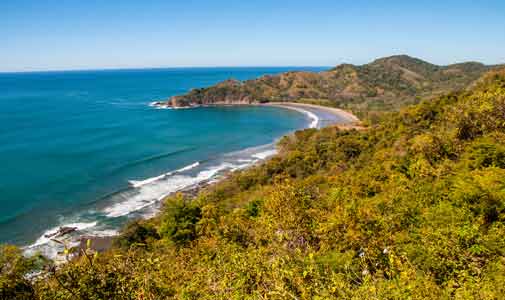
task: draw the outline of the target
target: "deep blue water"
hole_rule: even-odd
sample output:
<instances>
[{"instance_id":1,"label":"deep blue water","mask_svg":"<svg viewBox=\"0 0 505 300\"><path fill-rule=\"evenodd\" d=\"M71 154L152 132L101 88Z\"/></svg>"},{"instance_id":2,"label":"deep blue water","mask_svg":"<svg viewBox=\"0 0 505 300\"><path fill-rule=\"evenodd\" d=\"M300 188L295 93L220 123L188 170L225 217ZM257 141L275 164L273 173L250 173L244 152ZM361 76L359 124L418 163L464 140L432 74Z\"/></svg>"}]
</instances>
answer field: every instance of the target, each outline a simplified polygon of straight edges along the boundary
<instances>
[{"instance_id":1,"label":"deep blue water","mask_svg":"<svg viewBox=\"0 0 505 300\"><path fill-rule=\"evenodd\" d=\"M225 170L240 168L271 151L271 143L284 134L307 125L307 117L297 112L277 108L253 107L202 108L177 110L160 110L147 106L150 102L186 92L192 88L208 86L231 77L241 80L295 69L322 70L317 68L185 68L176 69L50 72L0 74L0 241L23 245L48 242L40 235L62 225L71 224L91 232L110 232L130 218L152 213L158 199L169 192L200 180L209 179L216 174ZM158 176L185 167L181 172Z\"/></svg>"}]
</instances>

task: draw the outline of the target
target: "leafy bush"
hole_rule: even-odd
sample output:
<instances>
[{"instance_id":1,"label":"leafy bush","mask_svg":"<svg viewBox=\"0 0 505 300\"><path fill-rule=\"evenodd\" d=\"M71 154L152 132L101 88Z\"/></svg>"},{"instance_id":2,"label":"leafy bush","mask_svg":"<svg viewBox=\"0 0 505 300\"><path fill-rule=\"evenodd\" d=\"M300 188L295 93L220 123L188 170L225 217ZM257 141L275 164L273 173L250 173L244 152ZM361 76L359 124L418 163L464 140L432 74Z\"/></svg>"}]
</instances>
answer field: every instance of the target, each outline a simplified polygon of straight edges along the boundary
<instances>
[{"instance_id":1,"label":"leafy bush","mask_svg":"<svg viewBox=\"0 0 505 300\"><path fill-rule=\"evenodd\" d=\"M164 237L179 245L184 244L193 240L196 238L196 226L202 215L201 208L194 202L187 201L181 196L169 200L166 204L162 219L160 230L160 234Z\"/></svg>"},{"instance_id":2,"label":"leafy bush","mask_svg":"<svg viewBox=\"0 0 505 300\"><path fill-rule=\"evenodd\" d=\"M118 247L127 248L133 245L145 245L149 244L154 240L160 239L160 235L158 233L156 228L152 224L140 221L137 220L131 223L127 224L120 234L115 240L114 242Z\"/></svg>"},{"instance_id":3,"label":"leafy bush","mask_svg":"<svg viewBox=\"0 0 505 300\"><path fill-rule=\"evenodd\" d=\"M5 245L0 246L0 299L24 300L35 299L35 291L30 282L26 277L27 273L34 271L36 266L36 258L25 258L19 249L13 246Z\"/></svg>"}]
</instances>

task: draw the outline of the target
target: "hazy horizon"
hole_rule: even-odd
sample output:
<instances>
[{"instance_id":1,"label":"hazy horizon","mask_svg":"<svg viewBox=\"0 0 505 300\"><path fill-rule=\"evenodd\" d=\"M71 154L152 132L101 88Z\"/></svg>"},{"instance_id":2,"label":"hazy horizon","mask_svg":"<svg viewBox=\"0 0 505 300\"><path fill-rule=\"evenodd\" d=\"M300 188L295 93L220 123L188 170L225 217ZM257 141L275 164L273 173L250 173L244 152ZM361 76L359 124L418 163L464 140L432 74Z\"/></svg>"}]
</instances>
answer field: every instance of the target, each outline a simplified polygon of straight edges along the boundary
<instances>
[{"instance_id":1,"label":"hazy horizon","mask_svg":"<svg viewBox=\"0 0 505 300\"><path fill-rule=\"evenodd\" d=\"M37 70L39 69L31 70L5 71L0 70L0 74L30 73L76 72L108 71L134 71L150 70L185 69L200 69L227 68L231 69L236 68L238 69L243 68L295 68L332 68L337 65L215 65L217 66L210 65L208 66L149 66L127 67L110 67L96 68L92 67L88 68L70 69L55 69ZM472 60L468 60L466 61L459 61L450 64L456 64L470 62L476 62L481 63L483 62ZM376 57L368 62L362 63L364 64L372 62L373 60L383 58L383 57ZM409 55L410 56L431 63L431 62L422 58ZM392 54L384 57L402 55L407 55L409 54ZM505 61L501 62L497 62L496 64L505 64ZM344 64L348 62L344 61L337 64ZM360 62L355 65L362 65ZM449 64L443 64L440 66L449 65ZM487 65L496 65L494 64L484 64Z\"/></svg>"},{"instance_id":2,"label":"hazy horizon","mask_svg":"<svg viewBox=\"0 0 505 300\"><path fill-rule=\"evenodd\" d=\"M126 68L114 67L79 69L59 69L37 70L6 71L0 71L0 74L32 73L41 73L74 72L82 72L105 71L135 71L152 70L189 69L251 69L255 68L262 69L268 69L277 68L281 69L290 68L331 68L334 66L326 66L290 65L280 65L264 66L260 65L256 66L250 66L246 65L240 66L178 66L174 67L168 66L155 67L157 66L134 67Z\"/></svg>"}]
</instances>

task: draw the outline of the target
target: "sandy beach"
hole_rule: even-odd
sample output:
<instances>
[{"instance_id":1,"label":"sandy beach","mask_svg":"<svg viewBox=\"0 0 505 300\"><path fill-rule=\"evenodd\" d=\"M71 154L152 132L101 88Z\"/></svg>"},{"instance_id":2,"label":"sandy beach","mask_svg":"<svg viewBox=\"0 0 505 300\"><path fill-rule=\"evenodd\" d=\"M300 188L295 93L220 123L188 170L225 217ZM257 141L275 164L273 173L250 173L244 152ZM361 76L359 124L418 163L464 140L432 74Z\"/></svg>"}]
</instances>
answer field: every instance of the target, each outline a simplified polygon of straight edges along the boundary
<instances>
[{"instance_id":1,"label":"sandy beach","mask_svg":"<svg viewBox=\"0 0 505 300\"><path fill-rule=\"evenodd\" d=\"M300 103L292 102L271 102L262 105L268 106L272 106L279 107L296 110L305 113L309 112L314 114L317 116L318 120L317 128L320 128L332 125L345 125L347 126L356 125L356 126L360 124L360 120L354 115L350 112L341 109L330 107L311 104Z\"/></svg>"}]
</instances>

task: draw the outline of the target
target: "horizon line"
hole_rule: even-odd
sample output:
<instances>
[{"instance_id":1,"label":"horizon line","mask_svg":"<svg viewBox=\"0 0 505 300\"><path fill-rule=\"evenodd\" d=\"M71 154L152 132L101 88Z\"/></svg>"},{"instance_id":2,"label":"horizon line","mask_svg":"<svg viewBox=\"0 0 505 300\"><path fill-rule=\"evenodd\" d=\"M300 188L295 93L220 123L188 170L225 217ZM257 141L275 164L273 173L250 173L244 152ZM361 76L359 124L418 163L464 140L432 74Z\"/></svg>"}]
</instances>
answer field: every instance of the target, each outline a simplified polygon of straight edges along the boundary
<instances>
[{"instance_id":1,"label":"horizon line","mask_svg":"<svg viewBox=\"0 0 505 300\"><path fill-rule=\"evenodd\" d=\"M505 62L486 63L476 60L471 60L459 61L442 64L433 63L423 58L400 53L398 54L389 55L375 58L363 63L352 63L345 61L334 63L330 65L300 65L296 64L290 65L216 65L197 65L193 66L189 65L173 66L141 66L119 67L103 67L73 68L38 69L14 70L0 70L0 74L14 74L37 73L47 73L70 72L102 71L124 71L168 69L201 69L224 68L330 68L344 64L351 64L357 66L365 65L379 59L387 58L397 56L407 56L416 59L438 66L448 66L466 63L478 63L487 66L501 66L505 65Z\"/></svg>"},{"instance_id":2,"label":"horizon line","mask_svg":"<svg viewBox=\"0 0 505 300\"><path fill-rule=\"evenodd\" d=\"M175 69L202 69L225 68L292 68L331 68L331 65L241 65L227 66L225 65L221 66L218 65L214 66L171 66L149 67L111 67L99 68L91 67L93 68L57 69L51 69L45 70L41 69L29 70L20 70L4 71L0 70L0 74L14 74L37 73L48 73L71 72L76 72L99 71L119 71L152 70Z\"/></svg>"}]
</instances>

